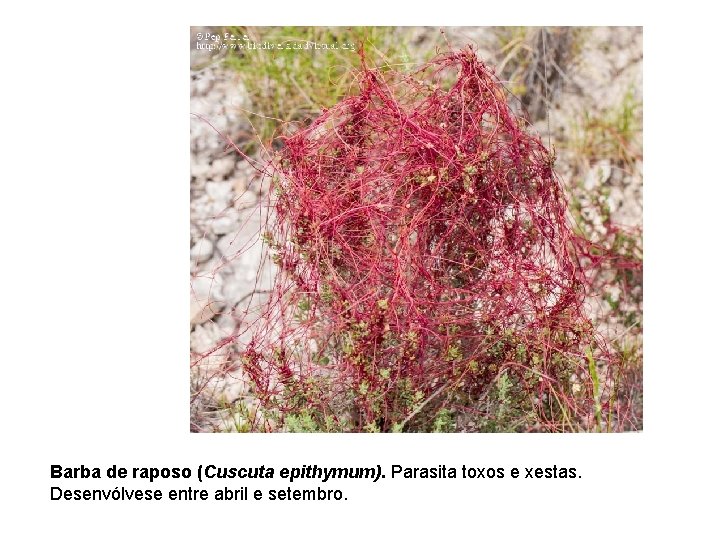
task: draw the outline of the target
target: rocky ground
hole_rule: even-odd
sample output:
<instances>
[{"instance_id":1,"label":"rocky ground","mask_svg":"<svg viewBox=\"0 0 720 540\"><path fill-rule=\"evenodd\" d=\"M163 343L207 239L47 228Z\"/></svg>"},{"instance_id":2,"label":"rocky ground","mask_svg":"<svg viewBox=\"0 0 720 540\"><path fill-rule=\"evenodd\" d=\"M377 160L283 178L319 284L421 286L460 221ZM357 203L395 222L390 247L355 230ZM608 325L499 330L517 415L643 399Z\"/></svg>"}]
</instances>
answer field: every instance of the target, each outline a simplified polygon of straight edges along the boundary
<instances>
[{"instance_id":1,"label":"rocky ground","mask_svg":"<svg viewBox=\"0 0 720 540\"><path fill-rule=\"evenodd\" d=\"M253 306L262 302L263 292L272 285L272 265L262 263L264 257L260 235L268 210L262 206L262 198L267 195L267 180L258 171L258 166L240 156L218 133L226 134L234 141L241 140L249 128L242 110L250 105L238 73L224 69L215 62L191 71L191 134L190 313L190 344L192 353L193 429L211 430L226 429L225 420L213 412L220 406L236 402L245 391L245 385L234 366L226 362L232 344L216 348L224 339L237 334L239 322ZM209 55L193 55L193 67L199 67L196 62L207 63Z\"/></svg>"},{"instance_id":2,"label":"rocky ground","mask_svg":"<svg viewBox=\"0 0 720 540\"><path fill-rule=\"evenodd\" d=\"M264 292L272 286L273 266L268 261L260 236L267 218L268 180L257 171L262 165L244 157L228 146L226 136L240 145L252 135L246 112L253 105L243 86L241 74L223 67L220 59L195 47L195 33L208 29L198 28L191 31L190 113L191 153L190 176L191 208L190 239L190 327L192 407L191 428L196 431L233 431L239 424L227 406L241 402L247 411L254 407L237 365L229 361L228 353L235 344L222 341L241 332L240 321L252 315L252 308L262 303ZM578 121L588 115L607 115L629 94L642 104L642 30L630 28L595 28L588 31L572 64L562 75L558 90L553 94L549 133L558 149L557 170L569 185L580 183L590 191L602 186L607 190L607 201L615 221L632 226L642 224L642 152L629 166L603 156L584 156L574 147ZM472 41L489 63L497 65L503 53L498 50L496 32L486 28L449 28L446 34L450 42L457 45ZM420 45L434 29L415 29L414 41ZM537 122L537 130L547 137L546 123Z\"/></svg>"}]
</instances>

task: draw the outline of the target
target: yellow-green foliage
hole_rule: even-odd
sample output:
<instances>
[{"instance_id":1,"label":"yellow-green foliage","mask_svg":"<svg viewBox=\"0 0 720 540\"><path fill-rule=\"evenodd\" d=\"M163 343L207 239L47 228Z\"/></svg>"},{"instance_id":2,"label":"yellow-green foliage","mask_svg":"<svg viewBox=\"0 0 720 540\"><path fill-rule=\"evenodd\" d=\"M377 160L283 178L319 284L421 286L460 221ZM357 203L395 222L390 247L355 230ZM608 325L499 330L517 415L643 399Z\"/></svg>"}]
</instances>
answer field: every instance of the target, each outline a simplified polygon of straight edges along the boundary
<instances>
[{"instance_id":1,"label":"yellow-green foliage","mask_svg":"<svg viewBox=\"0 0 720 540\"><path fill-rule=\"evenodd\" d=\"M642 160L642 102L637 98L635 88L629 87L618 104L599 114L586 112L584 117L574 125L570 136L569 147L578 158L592 162L603 159L610 160L614 165L633 170L636 161Z\"/></svg>"},{"instance_id":2,"label":"yellow-green foliage","mask_svg":"<svg viewBox=\"0 0 720 540\"><path fill-rule=\"evenodd\" d=\"M358 48L363 47L366 63L372 67L396 67L408 63L409 59L403 37L392 27L225 27L222 31L238 38L245 36L253 43L284 43L283 50L249 50L229 49L225 60L228 66L238 71L252 102L249 118L264 145L281 133L286 122L308 121L347 94L353 75L353 69L362 64ZM319 46L336 44L338 50L294 50L292 44Z\"/></svg>"}]
</instances>

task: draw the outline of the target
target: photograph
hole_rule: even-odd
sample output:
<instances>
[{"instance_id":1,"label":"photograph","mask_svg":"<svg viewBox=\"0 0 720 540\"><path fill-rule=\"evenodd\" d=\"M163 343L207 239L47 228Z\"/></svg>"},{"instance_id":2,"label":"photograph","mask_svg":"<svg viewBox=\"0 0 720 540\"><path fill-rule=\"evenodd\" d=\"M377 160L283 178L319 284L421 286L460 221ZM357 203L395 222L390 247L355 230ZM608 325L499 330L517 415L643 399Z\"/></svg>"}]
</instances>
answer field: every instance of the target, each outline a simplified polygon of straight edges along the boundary
<instances>
[{"instance_id":1,"label":"photograph","mask_svg":"<svg viewBox=\"0 0 720 540\"><path fill-rule=\"evenodd\" d=\"M190 26L189 80L190 433L597 433L643 431L643 28L634 26L505 26L449 27Z\"/></svg>"}]
</instances>

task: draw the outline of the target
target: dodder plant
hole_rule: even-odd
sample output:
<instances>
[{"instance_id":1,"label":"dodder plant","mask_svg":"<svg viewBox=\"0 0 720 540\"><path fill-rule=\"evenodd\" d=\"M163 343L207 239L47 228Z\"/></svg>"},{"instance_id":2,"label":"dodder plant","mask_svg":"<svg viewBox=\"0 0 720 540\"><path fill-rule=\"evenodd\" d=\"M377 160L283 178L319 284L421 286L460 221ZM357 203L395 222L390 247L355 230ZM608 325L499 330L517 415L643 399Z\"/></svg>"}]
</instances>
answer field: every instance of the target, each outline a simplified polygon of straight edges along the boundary
<instances>
[{"instance_id":1,"label":"dodder plant","mask_svg":"<svg viewBox=\"0 0 720 540\"><path fill-rule=\"evenodd\" d=\"M281 270L273 294L242 352L243 367L264 409L266 424L256 429L277 429L285 420L308 429L381 431L444 428L460 420L481 430L488 415L525 415L526 428L557 430L600 423L608 407L597 377L598 365L612 361L583 309L590 277L582 262L586 242L574 234L568 221L566 197L553 169L553 156L510 110L504 90L490 70L469 49L440 56L414 75L364 68L357 76L357 92L321 114L310 126L284 139L285 147L274 167L276 224L264 235Z\"/></svg>"}]
</instances>

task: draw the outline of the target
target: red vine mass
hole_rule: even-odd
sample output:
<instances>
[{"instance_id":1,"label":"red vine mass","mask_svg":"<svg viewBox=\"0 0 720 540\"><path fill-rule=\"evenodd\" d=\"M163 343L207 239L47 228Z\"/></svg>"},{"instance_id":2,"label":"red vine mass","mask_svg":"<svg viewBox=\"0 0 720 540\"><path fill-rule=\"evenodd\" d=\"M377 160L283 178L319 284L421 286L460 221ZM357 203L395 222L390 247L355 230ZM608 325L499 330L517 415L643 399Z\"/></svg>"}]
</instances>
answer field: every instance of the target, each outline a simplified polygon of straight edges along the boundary
<instances>
[{"instance_id":1,"label":"red vine mass","mask_svg":"<svg viewBox=\"0 0 720 540\"><path fill-rule=\"evenodd\" d=\"M565 192L553 169L553 155L509 107L505 89L471 49L441 55L415 74L365 68L358 74L356 92L319 116L312 124L283 139L285 145L273 167L276 219L265 237L281 270L263 316L254 323L249 344L241 350L243 366L262 405L283 414L314 410L319 418L350 422L354 429L407 430L414 420L455 400L455 406L471 410L505 372L533 398L538 422L551 421L550 401L557 401L574 414L591 416L594 404L587 369L587 348L611 361L583 307L597 259L590 261L586 241L575 234L569 221Z\"/></svg>"}]
</instances>

